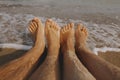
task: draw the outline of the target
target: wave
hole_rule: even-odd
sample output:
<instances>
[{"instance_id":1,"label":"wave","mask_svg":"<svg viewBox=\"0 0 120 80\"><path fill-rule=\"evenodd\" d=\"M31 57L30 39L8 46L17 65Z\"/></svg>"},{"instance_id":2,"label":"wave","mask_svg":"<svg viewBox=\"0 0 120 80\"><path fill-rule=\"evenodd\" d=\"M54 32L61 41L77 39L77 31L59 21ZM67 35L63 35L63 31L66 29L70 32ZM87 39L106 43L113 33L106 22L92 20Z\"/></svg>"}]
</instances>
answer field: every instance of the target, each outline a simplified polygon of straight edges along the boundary
<instances>
[{"instance_id":1,"label":"wave","mask_svg":"<svg viewBox=\"0 0 120 80\"><path fill-rule=\"evenodd\" d=\"M107 47L104 47L100 48L94 48L93 51L97 56L98 54L98 52L105 52L109 51L120 52L120 48L111 48Z\"/></svg>"},{"instance_id":2,"label":"wave","mask_svg":"<svg viewBox=\"0 0 120 80\"><path fill-rule=\"evenodd\" d=\"M13 43L17 44L30 45L30 47L33 43L31 39L27 30L28 26L30 20L34 18L35 16L31 14L16 14L4 13L0 13L0 43ZM120 36L119 31L120 33L120 29L119 25L112 23L114 24L98 24L91 22L86 22L81 20L67 19L68 20L64 19L61 19L53 17L52 19L57 22L60 26L64 26L66 23L70 22L74 22L75 24L79 23L83 23L87 28L89 32L89 36L87 41L89 48L95 49L93 48L98 47L96 48L100 47L105 47L103 46L109 47L120 48ZM44 24L47 18L46 17L36 16L39 17L42 21Z\"/></svg>"},{"instance_id":3,"label":"wave","mask_svg":"<svg viewBox=\"0 0 120 80\"><path fill-rule=\"evenodd\" d=\"M28 50L32 48L32 46L25 45L17 44L7 43L3 43L5 44L0 44L0 48L11 48L19 50Z\"/></svg>"}]
</instances>

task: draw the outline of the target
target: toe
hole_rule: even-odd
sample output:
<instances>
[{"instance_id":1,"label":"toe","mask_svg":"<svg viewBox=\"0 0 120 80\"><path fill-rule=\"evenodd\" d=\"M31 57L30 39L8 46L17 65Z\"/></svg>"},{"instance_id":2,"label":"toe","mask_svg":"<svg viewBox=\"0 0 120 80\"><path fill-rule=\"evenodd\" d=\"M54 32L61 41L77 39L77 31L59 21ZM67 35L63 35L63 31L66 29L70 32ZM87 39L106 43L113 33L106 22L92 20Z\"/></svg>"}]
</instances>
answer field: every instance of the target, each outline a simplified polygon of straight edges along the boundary
<instances>
[{"instance_id":1,"label":"toe","mask_svg":"<svg viewBox=\"0 0 120 80\"><path fill-rule=\"evenodd\" d=\"M57 31L61 29L60 28L58 24L56 23L55 27L56 25L56 29Z\"/></svg>"},{"instance_id":2,"label":"toe","mask_svg":"<svg viewBox=\"0 0 120 80\"><path fill-rule=\"evenodd\" d=\"M67 30L71 29L70 28L70 24L67 25Z\"/></svg>"},{"instance_id":3,"label":"toe","mask_svg":"<svg viewBox=\"0 0 120 80\"><path fill-rule=\"evenodd\" d=\"M45 26L46 28L50 28L50 21L48 20L45 22Z\"/></svg>"},{"instance_id":4,"label":"toe","mask_svg":"<svg viewBox=\"0 0 120 80\"><path fill-rule=\"evenodd\" d=\"M58 32L59 26L58 28L57 22L55 25L55 28Z\"/></svg>"},{"instance_id":5,"label":"toe","mask_svg":"<svg viewBox=\"0 0 120 80\"><path fill-rule=\"evenodd\" d=\"M74 23L70 23L70 27L73 28L74 27Z\"/></svg>"},{"instance_id":6,"label":"toe","mask_svg":"<svg viewBox=\"0 0 120 80\"><path fill-rule=\"evenodd\" d=\"M65 26L65 31L67 31L68 25Z\"/></svg>"},{"instance_id":7,"label":"toe","mask_svg":"<svg viewBox=\"0 0 120 80\"><path fill-rule=\"evenodd\" d=\"M85 26L84 28L84 32L87 30Z\"/></svg>"},{"instance_id":8,"label":"toe","mask_svg":"<svg viewBox=\"0 0 120 80\"><path fill-rule=\"evenodd\" d=\"M81 30L81 24L78 24L77 26L77 30Z\"/></svg>"},{"instance_id":9,"label":"toe","mask_svg":"<svg viewBox=\"0 0 120 80\"><path fill-rule=\"evenodd\" d=\"M37 25L39 26L43 26L42 21L39 19L37 19Z\"/></svg>"},{"instance_id":10,"label":"toe","mask_svg":"<svg viewBox=\"0 0 120 80\"><path fill-rule=\"evenodd\" d=\"M85 31L86 36L88 36L88 32L86 28Z\"/></svg>"},{"instance_id":11,"label":"toe","mask_svg":"<svg viewBox=\"0 0 120 80\"><path fill-rule=\"evenodd\" d=\"M48 19L47 22L49 23L49 27L52 28L53 28L54 23L53 23L52 19Z\"/></svg>"},{"instance_id":12,"label":"toe","mask_svg":"<svg viewBox=\"0 0 120 80\"><path fill-rule=\"evenodd\" d=\"M63 28L63 32L66 32L65 30L66 26L66 24Z\"/></svg>"},{"instance_id":13,"label":"toe","mask_svg":"<svg viewBox=\"0 0 120 80\"><path fill-rule=\"evenodd\" d=\"M48 22L51 22L53 20L51 19L47 19Z\"/></svg>"},{"instance_id":14,"label":"toe","mask_svg":"<svg viewBox=\"0 0 120 80\"><path fill-rule=\"evenodd\" d=\"M31 25L33 28L34 25L32 21L31 21L29 25Z\"/></svg>"},{"instance_id":15,"label":"toe","mask_svg":"<svg viewBox=\"0 0 120 80\"><path fill-rule=\"evenodd\" d=\"M36 22L38 18L36 17L32 19L32 22L36 21L34 22Z\"/></svg>"},{"instance_id":16,"label":"toe","mask_svg":"<svg viewBox=\"0 0 120 80\"><path fill-rule=\"evenodd\" d=\"M57 23L53 22L53 27L56 31L56 24Z\"/></svg>"},{"instance_id":17,"label":"toe","mask_svg":"<svg viewBox=\"0 0 120 80\"><path fill-rule=\"evenodd\" d=\"M86 29L84 26L83 29L84 33Z\"/></svg>"},{"instance_id":18,"label":"toe","mask_svg":"<svg viewBox=\"0 0 120 80\"><path fill-rule=\"evenodd\" d=\"M45 25L45 34L48 34L48 32L50 29L50 21L48 20L46 20Z\"/></svg>"},{"instance_id":19,"label":"toe","mask_svg":"<svg viewBox=\"0 0 120 80\"><path fill-rule=\"evenodd\" d=\"M42 21L40 19L36 17L35 20L35 21L39 23L40 22Z\"/></svg>"},{"instance_id":20,"label":"toe","mask_svg":"<svg viewBox=\"0 0 120 80\"><path fill-rule=\"evenodd\" d=\"M79 25L80 26L80 30L82 30L84 26L81 22Z\"/></svg>"},{"instance_id":21,"label":"toe","mask_svg":"<svg viewBox=\"0 0 120 80\"><path fill-rule=\"evenodd\" d=\"M82 26L81 29L81 31L84 31L84 26Z\"/></svg>"},{"instance_id":22,"label":"toe","mask_svg":"<svg viewBox=\"0 0 120 80\"><path fill-rule=\"evenodd\" d=\"M31 26L29 29L31 33L34 33L34 30Z\"/></svg>"},{"instance_id":23,"label":"toe","mask_svg":"<svg viewBox=\"0 0 120 80\"><path fill-rule=\"evenodd\" d=\"M31 29L31 25L28 29L32 34L33 30Z\"/></svg>"},{"instance_id":24,"label":"toe","mask_svg":"<svg viewBox=\"0 0 120 80\"><path fill-rule=\"evenodd\" d=\"M63 33L63 29L60 29L60 33L62 34Z\"/></svg>"},{"instance_id":25,"label":"toe","mask_svg":"<svg viewBox=\"0 0 120 80\"><path fill-rule=\"evenodd\" d=\"M63 34L64 30L64 27L62 27L61 31Z\"/></svg>"},{"instance_id":26,"label":"toe","mask_svg":"<svg viewBox=\"0 0 120 80\"><path fill-rule=\"evenodd\" d=\"M36 30L34 28L33 22L30 27L32 31Z\"/></svg>"},{"instance_id":27,"label":"toe","mask_svg":"<svg viewBox=\"0 0 120 80\"><path fill-rule=\"evenodd\" d=\"M36 22L33 22L34 28L37 28L38 26Z\"/></svg>"}]
</instances>

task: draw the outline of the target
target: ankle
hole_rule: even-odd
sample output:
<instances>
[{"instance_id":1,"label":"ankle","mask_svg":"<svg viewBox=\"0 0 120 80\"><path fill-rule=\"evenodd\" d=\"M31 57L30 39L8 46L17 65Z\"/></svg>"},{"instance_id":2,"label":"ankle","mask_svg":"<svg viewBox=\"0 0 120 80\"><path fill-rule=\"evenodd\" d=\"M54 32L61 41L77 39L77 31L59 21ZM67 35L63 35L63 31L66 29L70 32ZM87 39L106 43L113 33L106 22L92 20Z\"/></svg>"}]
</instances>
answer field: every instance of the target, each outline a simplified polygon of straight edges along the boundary
<instances>
[{"instance_id":1,"label":"ankle","mask_svg":"<svg viewBox=\"0 0 120 80\"><path fill-rule=\"evenodd\" d=\"M45 42L43 41L39 42L41 41L36 41L34 45L34 47L39 47L37 48L45 46Z\"/></svg>"},{"instance_id":2,"label":"ankle","mask_svg":"<svg viewBox=\"0 0 120 80\"><path fill-rule=\"evenodd\" d=\"M87 48L85 44L81 44L77 43L75 47L77 50L85 50Z\"/></svg>"},{"instance_id":3,"label":"ankle","mask_svg":"<svg viewBox=\"0 0 120 80\"><path fill-rule=\"evenodd\" d=\"M62 52L71 51L75 51L74 43L70 44L72 43L66 42L68 43L64 43L61 47Z\"/></svg>"}]
</instances>

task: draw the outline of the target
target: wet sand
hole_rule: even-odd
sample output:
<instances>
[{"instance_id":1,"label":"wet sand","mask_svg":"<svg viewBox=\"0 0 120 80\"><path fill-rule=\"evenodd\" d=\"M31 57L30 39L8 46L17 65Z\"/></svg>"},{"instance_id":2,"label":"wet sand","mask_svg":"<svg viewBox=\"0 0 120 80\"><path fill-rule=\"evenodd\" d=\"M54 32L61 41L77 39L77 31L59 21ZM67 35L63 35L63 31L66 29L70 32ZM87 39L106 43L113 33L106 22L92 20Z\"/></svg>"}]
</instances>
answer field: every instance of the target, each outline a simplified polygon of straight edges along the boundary
<instances>
[{"instance_id":1,"label":"wet sand","mask_svg":"<svg viewBox=\"0 0 120 80\"><path fill-rule=\"evenodd\" d=\"M18 50L10 48L12 49L8 48L1 49L0 47L0 66L1 66L11 61L12 60L16 59L20 57L26 52L28 51L22 50Z\"/></svg>"},{"instance_id":2,"label":"wet sand","mask_svg":"<svg viewBox=\"0 0 120 80\"><path fill-rule=\"evenodd\" d=\"M19 50L7 48L3 48L5 49L0 49L0 66L5 65L3 64L7 63L12 60L19 58L19 57L24 55L27 51L28 50ZM102 57L102 58L111 63L119 67L120 67L120 52L106 51L108 52L98 52L98 56Z\"/></svg>"},{"instance_id":3,"label":"wet sand","mask_svg":"<svg viewBox=\"0 0 120 80\"><path fill-rule=\"evenodd\" d=\"M120 67L120 52L108 51L106 52L98 52L98 55L107 61L119 67Z\"/></svg>"}]
</instances>

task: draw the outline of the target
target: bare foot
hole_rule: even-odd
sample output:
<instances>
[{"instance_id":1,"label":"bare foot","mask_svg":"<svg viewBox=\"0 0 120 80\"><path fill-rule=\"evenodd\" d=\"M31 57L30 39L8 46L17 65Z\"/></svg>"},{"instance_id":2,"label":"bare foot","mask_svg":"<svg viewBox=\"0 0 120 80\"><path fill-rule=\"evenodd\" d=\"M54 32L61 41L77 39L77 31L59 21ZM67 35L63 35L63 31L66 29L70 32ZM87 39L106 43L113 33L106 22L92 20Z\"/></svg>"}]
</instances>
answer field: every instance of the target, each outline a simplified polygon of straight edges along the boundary
<instances>
[{"instance_id":1,"label":"bare foot","mask_svg":"<svg viewBox=\"0 0 120 80\"><path fill-rule=\"evenodd\" d=\"M77 48L81 48L86 47L86 41L88 36L88 32L86 28L82 25L84 24L78 24L77 29L75 31L76 45Z\"/></svg>"},{"instance_id":2,"label":"bare foot","mask_svg":"<svg viewBox=\"0 0 120 80\"><path fill-rule=\"evenodd\" d=\"M41 65L33 74L30 78L30 80L59 80L59 62L58 58L60 43L60 37L59 30L60 30L57 24L51 20L49 19L48 19L45 24L45 32L48 45L48 51L47 51L48 53L45 60Z\"/></svg>"},{"instance_id":3,"label":"bare foot","mask_svg":"<svg viewBox=\"0 0 120 80\"><path fill-rule=\"evenodd\" d=\"M55 47L59 48L60 46L60 30L59 32L60 29L58 25L56 24L58 23L56 23L50 19L49 18L46 22L45 27L45 32L48 46L48 48L53 47L54 48Z\"/></svg>"},{"instance_id":4,"label":"bare foot","mask_svg":"<svg viewBox=\"0 0 120 80\"><path fill-rule=\"evenodd\" d=\"M44 28L41 21L37 18L34 18L30 23L29 28L28 28L31 33L33 37L34 42L35 42L34 46L38 46L42 44L41 43L44 45L45 44L44 35Z\"/></svg>"},{"instance_id":5,"label":"bare foot","mask_svg":"<svg viewBox=\"0 0 120 80\"><path fill-rule=\"evenodd\" d=\"M74 43L74 27L73 29L74 25L75 24L71 23L67 25L61 29L60 33L61 37L60 35L60 40L62 48L63 51L65 48L65 51L67 47L68 49L66 50L71 50L72 49L73 51Z\"/></svg>"}]
</instances>

